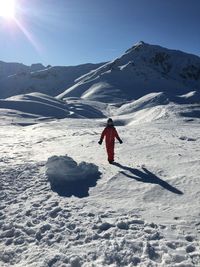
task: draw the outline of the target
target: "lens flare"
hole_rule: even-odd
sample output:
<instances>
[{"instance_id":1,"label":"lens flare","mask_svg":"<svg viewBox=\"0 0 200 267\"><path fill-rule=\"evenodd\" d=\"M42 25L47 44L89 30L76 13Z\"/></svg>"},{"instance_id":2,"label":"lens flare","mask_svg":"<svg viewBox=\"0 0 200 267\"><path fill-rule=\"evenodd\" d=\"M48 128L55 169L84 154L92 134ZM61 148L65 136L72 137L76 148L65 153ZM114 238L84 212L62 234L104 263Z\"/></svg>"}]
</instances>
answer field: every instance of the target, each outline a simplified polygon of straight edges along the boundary
<instances>
[{"instance_id":1,"label":"lens flare","mask_svg":"<svg viewBox=\"0 0 200 267\"><path fill-rule=\"evenodd\" d=\"M13 31L13 28L14 30L16 25L25 36L30 43L35 49L38 53L41 53L42 49L41 45L39 43L36 39L34 35L29 29L29 27L23 18L24 17L31 16L31 12L29 12L21 6L17 0L0 0L0 19L4 19L4 25L9 26L5 28Z\"/></svg>"},{"instance_id":2,"label":"lens flare","mask_svg":"<svg viewBox=\"0 0 200 267\"><path fill-rule=\"evenodd\" d=\"M26 37L28 40L33 46L37 51L37 52L41 52L42 50L41 46L39 44L35 39L33 35L34 34L30 34L32 33L27 30L27 29L19 20L15 19L15 22L21 31Z\"/></svg>"},{"instance_id":3,"label":"lens flare","mask_svg":"<svg viewBox=\"0 0 200 267\"><path fill-rule=\"evenodd\" d=\"M15 0L0 0L0 17L2 17L8 19L14 19L15 17Z\"/></svg>"}]
</instances>

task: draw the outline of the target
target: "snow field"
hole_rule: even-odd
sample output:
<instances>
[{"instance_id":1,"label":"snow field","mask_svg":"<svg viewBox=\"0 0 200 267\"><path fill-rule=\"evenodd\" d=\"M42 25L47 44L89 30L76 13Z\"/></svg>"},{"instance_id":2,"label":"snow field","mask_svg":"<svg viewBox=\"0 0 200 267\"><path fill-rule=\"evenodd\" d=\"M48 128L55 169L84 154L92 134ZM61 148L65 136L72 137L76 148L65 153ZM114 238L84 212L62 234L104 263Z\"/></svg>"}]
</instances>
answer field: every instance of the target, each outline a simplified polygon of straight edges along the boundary
<instances>
[{"instance_id":1,"label":"snow field","mask_svg":"<svg viewBox=\"0 0 200 267\"><path fill-rule=\"evenodd\" d=\"M135 210L125 212L109 209L106 210L100 209L94 211L86 200L82 202L59 197L51 192L42 169L44 169L44 165L42 164L27 164L26 167L20 165L16 168L7 170L7 172L12 173L12 178L8 180L8 173L1 171L1 176L5 177L3 192L6 194L0 197L5 201L1 205L1 222L0 227L1 245L5 249L1 249L0 258L3 266L119 266L197 266L200 253L197 238L194 234L191 234L189 229L183 231L184 227L184 220L175 225L174 223L157 224L143 220L139 214Z\"/></svg>"},{"instance_id":2,"label":"snow field","mask_svg":"<svg viewBox=\"0 0 200 267\"><path fill-rule=\"evenodd\" d=\"M101 266L119 267L123 266L154 267L200 267L200 186L199 182L200 164L200 133L199 128L200 108L199 79L200 61L199 57L181 52L139 42L120 57L108 63L95 65L89 64L72 67L45 67L39 64L28 67L21 64L7 64L0 62L3 71L0 78L1 96L6 99L0 99L0 267L92 267ZM115 165L108 164L104 145L98 146L98 141L108 116L113 118L123 144L115 143Z\"/></svg>"},{"instance_id":3,"label":"snow field","mask_svg":"<svg viewBox=\"0 0 200 267\"><path fill-rule=\"evenodd\" d=\"M25 127L15 126L2 126L0 130L1 143L0 196L0 263L2 267L47 266L73 266L145 266L178 267L199 266L200 258L200 249L199 245L200 235L199 204L200 200L199 187L199 127L197 121L186 122L180 117L174 121L161 118L154 121L117 127L120 136L124 141L123 145L116 144L116 165L108 165L104 147L97 144L105 120L67 119ZM52 191L51 185L45 172L45 165L50 157L54 157L56 163L50 173L56 175L56 168L60 168L62 175L64 169L59 165L66 154L74 159L76 167L82 161L98 166L101 176L94 185L88 185L88 195L63 197ZM68 163L63 163L67 173L69 169Z\"/></svg>"}]
</instances>

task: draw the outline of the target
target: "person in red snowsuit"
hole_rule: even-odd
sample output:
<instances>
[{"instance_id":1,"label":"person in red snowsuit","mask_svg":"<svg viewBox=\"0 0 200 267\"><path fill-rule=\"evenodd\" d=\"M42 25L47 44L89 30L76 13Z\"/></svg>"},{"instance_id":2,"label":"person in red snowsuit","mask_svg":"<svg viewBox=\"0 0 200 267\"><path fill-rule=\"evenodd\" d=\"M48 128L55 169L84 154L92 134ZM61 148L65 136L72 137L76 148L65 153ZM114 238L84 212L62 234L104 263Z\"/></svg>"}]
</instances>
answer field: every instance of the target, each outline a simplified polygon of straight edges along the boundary
<instances>
[{"instance_id":1,"label":"person in red snowsuit","mask_svg":"<svg viewBox=\"0 0 200 267\"><path fill-rule=\"evenodd\" d=\"M114 161L114 151L115 137L119 142L121 144L123 143L118 134L117 131L114 126L113 120L110 117L107 122L107 126L106 127L103 131L101 135L100 141L98 143L101 145L103 141L103 140L105 136L106 148L108 156L108 161L111 165Z\"/></svg>"}]
</instances>

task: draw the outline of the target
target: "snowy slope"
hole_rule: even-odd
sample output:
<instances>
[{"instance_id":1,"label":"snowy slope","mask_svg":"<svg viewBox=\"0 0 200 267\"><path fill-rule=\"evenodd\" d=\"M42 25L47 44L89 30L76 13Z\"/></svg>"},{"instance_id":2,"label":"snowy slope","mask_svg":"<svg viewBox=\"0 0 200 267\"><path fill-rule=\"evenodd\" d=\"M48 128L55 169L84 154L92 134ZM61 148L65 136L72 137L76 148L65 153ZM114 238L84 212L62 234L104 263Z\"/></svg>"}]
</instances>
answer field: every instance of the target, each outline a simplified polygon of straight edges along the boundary
<instances>
[{"instance_id":1,"label":"snowy slope","mask_svg":"<svg viewBox=\"0 0 200 267\"><path fill-rule=\"evenodd\" d=\"M0 116L5 122L7 124L11 122L16 124L25 125L39 123L45 120L49 120L65 118L102 118L111 116L114 117L120 115L116 122L120 125L125 125L137 121L152 121L164 117L172 116L178 114L186 118L196 118L200 117L200 96L198 92L192 91L187 94L174 96L161 92L148 94L136 100L114 104L110 103L106 103L77 98L68 98L64 101L58 99L41 93L33 93L15 96L5 99L0 99Z\"/></svg>"},{"instance_id":2,"label":"snowy slope","mask_svg":"<svg viewBox=\"0 0 200 267\"><path fill-rule=\"evenodd\" d=\"M62 267L104 267L108 266L117 267L129 266L148 267L200 267L200 187L199 182L200 162L199 158L200 148L200 142L199 119L187 122L181 117L174 114L174 117L163 117L155 121L139 122L116 128L124 142L121 146L116 142L116 165L111 165L107 163L104 145L99 146L97 142L106 120L67 119L25 127L5 125L0 128L1 147L0 176L0 267L7 267ZM86 174L93 174L93 179L86 181L80 177L80 165ZM72 179L78 182L66 183L61 179ZM56 187L52 185L52 179L61 185ZM123 120L123 116L117 116L115 120Z\"/></svg>"},{"instance_id":3,"label":"snowy slope","mask_svg":"<svg viewBox=\"0 0 200 267\"><path fill-rule=\"evenodd\" d=\"M103 64L85 64L76 66L62 67L45 67L40 64L34 64L29 67L22 64L14 63L0 63L0 98L6 98L15 95L34 92L36 91L54 96L62 92L65 88L73 85L75 79L88 72L99 67L99 66Z\"/></svg>"},{"instance_id":4,"label":"snowy slope","mask_svg":"<svg viewBox=\"0 0 200 267\"><path fill-rule=\"evenodd\" d=\"M117 110L117 114L119 115L128 114L144 109L153 107L159 105L165 105L169 103L169 100L165 93L151 93L149 94L144 96L134 101L132 101L129 103L123 105Z\"/></svg>"},{"instance_id":5,"label":"snowy slope","mask_svg":"<svg viewBox=\"0 0 200 267\"><path fill-rule=\"evenodd\" d=\"M192 91L184 95L178 95L174 96L165 92L164 94L163 92L153 93L148 94L136 100L123 104L112 112L112 115L122 115L127 114L129 115L138 111L142 111L142 110L154 108L165 105L166 106L171 103L183 105L182 106L183 111L185 109L187 105L191 107L191 109L196 107L200 107L200 92L194 91Z\"/></svg>"},{"instance_id":6,"label":"snowy slope","mask_svg":"<svg viewBox=\"0 0 200 267\"><path fill-rule=\"evenodd\" d=\"M66 103L55 98L41 93L31 93L29 94L19 95L15 96L5 99L0 99L0 115L7 121L15 123L23 124L32 124L40 122L44 120L54 119L69 118L102 118L106 116L100 111L104 105L100 104L99 105L90 103L87 101L82 101L70 100Z\"/></svg>"},{"instance_id":7,"label":"snowy slope","mask_svg":"<svg viewBox=\"0 0 200 267\"><path fill-rule=\"evenodd\" d=\"M126 99L136 99L148 93L155 92L166 92L173 94L183 94L193 90L200 91L200 58L196 56L179 51L167 49L159 46L147 44L143 42L139 42L120 57L112 61L105 64L99 68L87 74L76 80L77 83L58 96L59 100L70 96L74 96L92 100L99 100L105 102L114 102Z\"/></svg>"}]
</instances>

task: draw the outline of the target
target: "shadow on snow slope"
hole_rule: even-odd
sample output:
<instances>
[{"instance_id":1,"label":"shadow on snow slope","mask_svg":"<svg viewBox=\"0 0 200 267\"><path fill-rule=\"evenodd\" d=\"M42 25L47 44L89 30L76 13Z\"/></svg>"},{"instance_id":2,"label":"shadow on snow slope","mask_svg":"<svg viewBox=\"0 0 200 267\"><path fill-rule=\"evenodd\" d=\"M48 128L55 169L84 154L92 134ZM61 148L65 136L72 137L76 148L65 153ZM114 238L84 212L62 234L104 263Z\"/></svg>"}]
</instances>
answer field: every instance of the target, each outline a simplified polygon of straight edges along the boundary
<instances>
[{"instance_id":1,"label":"shadow on snow slope","mask_svg":"<svg viewBox=\"0 0 200 267\"><path fill-rule=\"evenodd\" d=\"M123 171L121 173L128 177L129 178L134 179L140 182L156 184L160 185L160 186L169 191L176 194L182 195L183 193L183 192L174 187L165 181L158 177L147 169L143 167L142 169L143 171L133 168L122 165L119 163L114 162L113 165L114 165L124 170L128 171L133 175L128 174Z\"/></svg>"},{"instance_id":2,"label":"shadow on snow slope","mask_svg":"<svg viewBox=\"0 0 200 267\"><path fill-rule=\"evenodd\" d=\"M89 163L83 161L78 163L67 155L61 156L55 156L57 155L49 157L45 165L46 167L46 174L51 185L51 189L56 192L61 196L70 197L73 195L80 198L89 196L89 188L96 186L97 182L101 175L98 168L95 164Z\"/></svg>"},{"instance_id":3,"label":"shadow on snow slope","mask_svg":"<svg viewBox=\"0 0 200 267\"><path fill-rule=\"evenodd\" d=\"M87 176L89 177L82 180L68 181L63 181L58 184L51 183L51 187L52 191L56 192L59 196L65 197L69 197L74 196L80 198L88 197L89 195L89 191L90 187L95 187L97 184L97 182L100 178L101 174L99 171L98 174L93 177L94 176Z\"/></svg>"}]
</instances>

